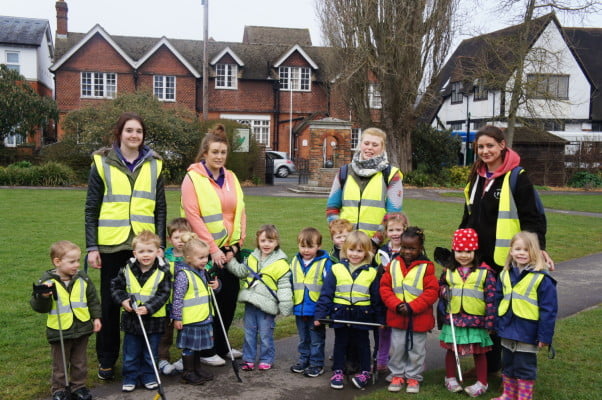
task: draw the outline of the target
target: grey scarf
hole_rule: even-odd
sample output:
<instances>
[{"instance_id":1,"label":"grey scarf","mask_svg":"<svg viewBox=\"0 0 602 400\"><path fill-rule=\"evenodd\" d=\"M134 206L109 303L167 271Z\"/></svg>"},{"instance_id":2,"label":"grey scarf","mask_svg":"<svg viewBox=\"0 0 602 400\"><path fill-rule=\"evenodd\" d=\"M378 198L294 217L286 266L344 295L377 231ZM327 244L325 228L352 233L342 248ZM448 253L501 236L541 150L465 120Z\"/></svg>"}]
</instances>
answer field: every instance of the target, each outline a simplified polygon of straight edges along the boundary
<instances>
[{"instance_id":1,"label":"grey scarf","mask_svg":"<svg viewBox=\"0 0 602 400\"><path fill-rule=\"evenodd\" d=\"M360 177L370 177L375 174L384 170L389 164L387 155L385 151L381 154L377 156L371 158L367 160L361 160L361 155L359 149L354 155L351 164L351 166L355 174Z\"/></svg>"}]
</instances>

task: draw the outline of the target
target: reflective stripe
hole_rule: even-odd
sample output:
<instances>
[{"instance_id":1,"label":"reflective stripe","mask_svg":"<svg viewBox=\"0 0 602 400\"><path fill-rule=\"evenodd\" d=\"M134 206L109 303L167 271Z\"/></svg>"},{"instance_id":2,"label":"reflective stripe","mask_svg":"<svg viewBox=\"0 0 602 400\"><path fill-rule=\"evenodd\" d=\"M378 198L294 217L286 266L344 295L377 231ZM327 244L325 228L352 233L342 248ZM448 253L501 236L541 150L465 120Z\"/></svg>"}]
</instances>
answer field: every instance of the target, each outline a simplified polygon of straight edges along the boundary
<instances>
[{"instance_id":1,"label":"reflective stripe","mask_svg":"<svg viewBox=\"0 0 602 400\"><path fill-rule=\"evenodd\" d=\"M157 268L142 286L140 285L129 264L124 267L124 275L126 282L126 291L135 298L139 305L142 305L156 294L158 287L164 276L164 272ZM152 314L153 317L162 317L166 316L166 308L164 304L162 307Z\"/></svg>"},{"instance_id":2,"label":"reflective stripe","mask_svg":"<svg viewBox=\"0 0 602 400\"><path fill-rule=\"evenodd\" d=\"M221 213L212 215L207 215L201 216L201 217L205 223L207 223L219 221L223 220L223 214Z\"/></svg>"},{"instance_id":3,"label":"reflective stripe","mask_svg":"<svg viewBox=\"0 0 602 400\"><path fill-rule=\"evenodd\" d=\"M346 265L338 263L331 268L336 280L336 284L333 302L337 304L357 306L369 306L371 302L369 287L376 278L377 273L375 268L371 267L362 269L354 280Z\"/></svg>"},{"instance_id":4,"label":"reflective stripe","mask_svg":"<svg viewBox=\"0 0 602 400\"><path fill-rule=\"evenodd\" d=\"M342 206L347 207L357 207L360 203L360 201L358 200L343 200L342 202Z\"/></svg>"},{"instance_id":5,"label":"reflective stripe","mask_svg":"<svg viewBox=\"0 0 602 400\"><path fill-rule=\"evenodd\" d=\"M263 281L272 291L276 292L278 290L277 281L281 278L291 269L287 261L282 259L276 261L259 269L259 263L256 257L252 253L247 259L247 265L256 273L261 277ZM249 272L246 279L247 285L250 287L256 279Z\"/></svg>"},{"instance_id":6,"label":"reflective stripe","mask_svg":"<svg viewBox=\"0 0 602 400\"><path fill-rule=\"evenodd\" d=\"M136 215L131 215L130 217L131 221L134 221L143 223L154 224L155 218L154 220L154 216Z\"/></svg>"},{"instance_id":7,"label":"reflective stripe","mask_svg":"<svg viewBox=\"0 0 602 400\"><path fill-rule=\"evenodd\" d=\"M55 279L50 279L44 283L52 282L57 290L57 299L52 298L52 307L48 314L47 323L47 327L54 329L68 329L73 325L74 317L83 322L90 321L90 314L88 309L86 293L87 283L82 277L78 277L73 283L70 292L63 286L61 282Z\"/></svg>"},{"instance_id":8,"label":"reflective stripe","mask_svg":"<svg viewBox=\"0 0 602 400\"><path fill-rule=\"evenodd\" d=\"M130 196L126 195L114 195L108 194L103 196L103 202L129 202L130 198Z\"/></svg>"},{"instance_id":9,"label":"reflective stripe","mask_svg":"<svg viewBox=\"0 0 602 400\"><path fill-rule=\"evenodd\" d=\"M445 276L446 281L450 287L452 296L450 303L450 311L455 314L462 310L468 314L481 316L485 315L486 305L484 300L485 296L484 290L487 273L487 269L479 267L467 275L465 280L463 280L457 269L452 271L448 269Z\"/></svg>"},{"instance_id":10,"label":"reflective stripe","mask_svg":"<svg viewBox=\"0 0 602 400\"><path fill-rule=\"evenodd\" d=\"M423 280L427 265L425 262L410 269L404 277L399 259L395 258L390 264L389 270L391 275L393 291L398 299L405 302L409 302L420 296L423 292Z\"/></svg>"},{"instance_id":11,"label":"reflective stripe","mask_svg":"<svg viewBox=\"0 0 602 400\"><path fill-rule=\"evenodd\" d=\"M500 274L500 278L503 286L503 298L498 307L498 315L503 316L511 305L513 313L519 317L531 320L539 320L538 294L537 291L540 284L544 277L544 273L528 272L513 286L510 278L510 274L507 270L503 270Z\"/></svg>"},{"instance_id":12,"label":"reflective stripe","mask_svg":"<svg viewBox=\"0 0 602 400\"><path fill-rule=\"evenodd\" d=\"M301 263L297 257L293 257L290 268L291 269L293 286L293 296L294 304L297 305L303 302L306 288L307 290L309 298L314 302L318 300L323 283L323 278L324 268L327 260L326 258L312 261L305 274Z\"/></svg>"}]
</instances>

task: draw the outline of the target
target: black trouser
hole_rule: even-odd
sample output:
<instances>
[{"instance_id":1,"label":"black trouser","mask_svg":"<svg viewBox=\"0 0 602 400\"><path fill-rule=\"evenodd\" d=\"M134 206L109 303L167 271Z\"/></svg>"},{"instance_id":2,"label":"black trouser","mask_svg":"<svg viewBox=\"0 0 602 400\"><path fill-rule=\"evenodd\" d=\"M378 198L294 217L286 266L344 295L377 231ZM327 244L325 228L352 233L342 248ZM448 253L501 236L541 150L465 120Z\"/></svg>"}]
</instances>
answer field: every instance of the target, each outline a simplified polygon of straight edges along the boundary
<instances>
[{"instance_id":1,"label":"black trouser","mask_svg":"<svg viewBox=\"0 0 602 400\"><path fill-rule=\"evenodd\" d=\"M121 305L114 303L111 294L111 280L116 277L120 269L126 265L128 259L134 255L129 249L114 253L100 253L102 266L100 271L101 281L100 289L102 316L102 329L97 334L96 346L97 358L102 368L112 368L118 359L120 346L120 313Z\"/></svg>"},{"instance_id":2,"label":"black trouser","mask_svg":"<svg viewBox=\"0 0 602 400\"><path fill-rule=\"evenodd\" d=\"M233 320L237 304L237 299L240 286L240 279L232 274L224 268L218 270L218 277L221 283L221 290L216 294L216 298L223 322L226 332L228 331ZM228 352L226 340L216 311L215 313L213 323L214 345L213 349L209 349L201 351L201 357L210 357L217 354L224 358Z\"/></svg>"},{"instance_id":3,"label":"black trouser","mask_svg":"<svg viewBox=\"0 0 602 400\"><path fill-rule=\"evenodd\" d=\"M488 373L495 373L501 369L502 365L502 352L501 339L498 335L494 333L495 334L490 334L493 344L490 351L486 353L487 363L487 369Z\"/></svg>"}]
</instances>

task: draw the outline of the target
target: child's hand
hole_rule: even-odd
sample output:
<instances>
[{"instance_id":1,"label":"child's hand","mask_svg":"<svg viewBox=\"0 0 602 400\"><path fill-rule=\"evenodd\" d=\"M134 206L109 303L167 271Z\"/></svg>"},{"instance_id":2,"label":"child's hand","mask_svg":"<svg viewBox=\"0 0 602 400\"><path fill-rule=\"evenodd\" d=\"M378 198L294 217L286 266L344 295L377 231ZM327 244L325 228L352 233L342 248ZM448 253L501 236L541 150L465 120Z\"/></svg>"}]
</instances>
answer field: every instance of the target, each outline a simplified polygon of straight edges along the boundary
<instances>
[{"instance_id":1,"label":"child's hand","mask_svg":"<svg viewBox=\"0 0 602 400\"><path fill-rule=\"evenodd\" d=\"M102 324L100 319L94 319L93 324L93 332L96 333L100 331L102 327Z\"/></svg>"},{"instance_id":2,"label":"child's hand","mask_svg":"<svg viewBox=\"0 0 602 400\"><path fill-rule=\"evenodd\" d=\"M319 327L321 325L320 321L316 320L314 320L314 326Z\"/></svg>"},{"instance_id":3,"label":"child's hand","mask_svg":"<svg viewBox=\"0 0 602 400\"><path fill-rule=\"evenodd\" d=\"M540 342L538 342L538 348L542 348L548 346L548 344Z\"/></svg>"},{"instance_id":4,"label":"child's hand","mask_svg":"<svg viewBox=\"0 0 602 400\"><path fill-rule=\"evenodd\" d=\"M402 303L398 305L396 309L397 313L398 313L402 315L407 315L408 313L408 307L406 303Z\"/></svg>"},{"instance_id":5,"label":"child's hand","mask_svg":"<svg viewBox=\"0 0 602 400\"><path fill-rule=\"evenodd\" d=\"M183 325L182 321L176 320L173 321L174 328L178 330L182 330L183 329Z\"/></svg>"},{"instance_id":6,"label":"child's hand","mask_svg":"<svg viewBox=\"0 0 602 400\"><path fill-rule=\"evenodd\" d=\"M143 316L141 315L146 315L150 312L148 310L145 306L141 306L137 308L136 311L137 314Z\"/></svg>"},{"instance_id":7,"label":"child's hand","mask_svg":"<svg viewBox=\"0 0 602 400\"><path fill-rule=\"evenodd\" d=\"M130 303L130 299L129 298L125 300L121 302L121 304L123 308L126 312L132 312L133 310Z\"/></svg>"},{"instance_id":8,"label":"child's hand","mask_svg":"<svg viewBox=\"0 0 602 400\"><path fill-rule=\"evenodd\" d=\"M53 295L53 292L51 291L49 292L43 293L40 295L46 298L47 298ZM50 288L52 288L54 285L54 283L50 282L45 282L47 283L42 283L46 286Z\"/></svg>"},{"instance_id":9,"label":"child's hand","mask_svg":"<svg viewBox=\"0 0 602 400\"><path fill-rule=\"evenodd\" d=\"M215 279L213 280L208 282L208 284L212 289L217 290L219 287L219 283L217 279Z\"/></svg>"}]
</instances>

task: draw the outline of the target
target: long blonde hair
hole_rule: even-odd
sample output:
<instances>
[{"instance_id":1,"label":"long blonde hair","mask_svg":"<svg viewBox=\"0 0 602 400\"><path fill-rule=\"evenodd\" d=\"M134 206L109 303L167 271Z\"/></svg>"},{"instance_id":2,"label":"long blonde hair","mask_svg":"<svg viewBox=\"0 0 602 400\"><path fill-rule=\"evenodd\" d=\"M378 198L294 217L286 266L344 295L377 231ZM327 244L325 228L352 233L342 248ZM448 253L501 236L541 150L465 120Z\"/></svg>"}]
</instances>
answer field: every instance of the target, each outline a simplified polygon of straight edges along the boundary
<instances>
[{"instance_id":1,"label":"long blonde hair","mask_svg":"<svg viewBox=\"0 0 602 400\"><path fill-rule=\"evenodd\" d=\"M547 270L548 268L544 260L537 235L533 233L525 231L521 231L514 235L510 243L510 249L517 240L522 240L528 251L530 260L530 264L533 268L533 271ZM513 260L513 258L509 251L504 268L506 270L510 270Z\"/></svg>"},{"instance_id":2,"label":"long blonde hair","mask_svg":"<svg viewBox=\"0 0 602 400\"><path fill-rule=\"evenodd\" d=\"M367 254L362 262L363 264L367 264L371 263L373 256L374 256L372 242L370 238L364 232L358 231L352 231L347 237L341 249L341 258L347 258L347 253L348 249L353 248L360 248Z\"/></svg>"}]
</instances>

